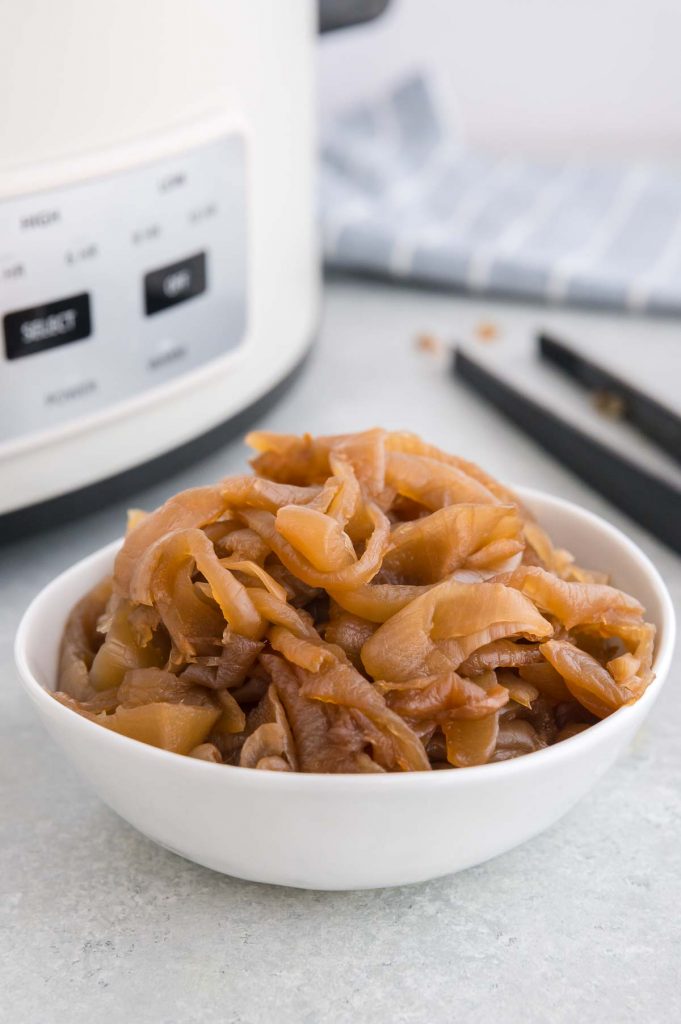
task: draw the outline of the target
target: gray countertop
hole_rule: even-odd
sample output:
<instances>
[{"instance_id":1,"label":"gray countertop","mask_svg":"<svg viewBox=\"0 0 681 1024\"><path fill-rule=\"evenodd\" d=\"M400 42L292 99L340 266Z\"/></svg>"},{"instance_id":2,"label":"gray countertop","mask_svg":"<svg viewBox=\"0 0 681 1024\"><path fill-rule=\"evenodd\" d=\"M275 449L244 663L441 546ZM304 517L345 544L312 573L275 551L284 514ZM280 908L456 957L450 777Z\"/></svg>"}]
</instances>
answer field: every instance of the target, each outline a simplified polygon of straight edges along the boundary
<instances>
[{"instance_id":1,"label":"gray countertop","mask_svg":"<svg viewBox=\"0 0 681 1024\"><path fill-rule=\"evenodd\" d=\"M238 881L185 862L136 833L98 801L43 732L16 681L11 645L20 614L34 593L58 571L121 533L126 504L152 507L173 491L243 469L246 451L238 440L165 483L80 521L0 550L0 1018L14 1024L78 1024L92 1021L183 1024L287 1024L355 1021L422 1022L654 1022L681 1020L681 707L677 669L632 748L588 797L557 825L529 843L476 869L418 886L382 891L328 894L281 889ZM509 336L544 324L583 336L633 329L661 336L678 334L676 324L623 324L603 317L486 303L385 286L333 281L328 285L321 341L304 373L260 425L272 430L334 432L377 424L408 429L477 461L505 480L541 487L580 502L624 528L660 567L678 607L681 596L681 561L565 471L446 373L442 358L417 351L413 336L426 329L450 337L468 337L481 317L492 317Z\"/></svg>"}]
</instances>

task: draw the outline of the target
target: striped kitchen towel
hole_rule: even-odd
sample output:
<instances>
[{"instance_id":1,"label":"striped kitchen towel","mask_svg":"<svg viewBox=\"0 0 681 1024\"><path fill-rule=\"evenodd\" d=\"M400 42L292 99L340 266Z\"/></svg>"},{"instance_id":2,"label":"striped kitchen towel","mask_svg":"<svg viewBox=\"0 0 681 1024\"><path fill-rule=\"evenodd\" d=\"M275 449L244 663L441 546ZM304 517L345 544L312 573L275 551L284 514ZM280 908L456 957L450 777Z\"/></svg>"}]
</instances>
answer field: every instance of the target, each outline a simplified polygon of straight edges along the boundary
<instances>
[{"instance_id":1,"label":"striped kitchen towel","mask_svg":"<svg viewBox=\"0 0 681 1024\"><path fill-rule=\"evenodd\" d=\"M463 145L447 130L424 79L412 78L379 103L358 108L334 122L325 133L322 146L321 213L325 260L331 266L427 282L468 290L617 309L676 314L681 312L681 172L665 165L577 160L553 162L497 154Z\"/></svg>"}]
</instances>

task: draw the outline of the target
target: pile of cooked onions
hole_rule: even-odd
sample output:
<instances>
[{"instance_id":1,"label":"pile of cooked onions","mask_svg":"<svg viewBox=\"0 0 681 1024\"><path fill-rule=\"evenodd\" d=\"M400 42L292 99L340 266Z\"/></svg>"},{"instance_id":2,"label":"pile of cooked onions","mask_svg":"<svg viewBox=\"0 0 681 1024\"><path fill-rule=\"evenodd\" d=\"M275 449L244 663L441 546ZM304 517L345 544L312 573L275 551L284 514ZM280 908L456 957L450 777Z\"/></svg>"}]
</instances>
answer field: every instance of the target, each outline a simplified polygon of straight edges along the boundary
<instances>
[{"instance_id":1,"label":"pile of cooked onions","mask_svg":"<svg viewBox=\"0 0 681 1024\"><path fill-rule=\"evenodd\" d=\"M282 771L356 773L467 767L517 757L570 737L640 696L650 682L655 628L644 621L640 602L576 565L568 552L556 548L513 493L472 464L427 444L411 433L374 431L333 437L250 434L255 474L228 478L215 485L181 492L150 514L134 511L112 575L79 601L67 621L60 655L57 700L106 728L168 750L219 763Z\"/></svg>"}]
</instances>

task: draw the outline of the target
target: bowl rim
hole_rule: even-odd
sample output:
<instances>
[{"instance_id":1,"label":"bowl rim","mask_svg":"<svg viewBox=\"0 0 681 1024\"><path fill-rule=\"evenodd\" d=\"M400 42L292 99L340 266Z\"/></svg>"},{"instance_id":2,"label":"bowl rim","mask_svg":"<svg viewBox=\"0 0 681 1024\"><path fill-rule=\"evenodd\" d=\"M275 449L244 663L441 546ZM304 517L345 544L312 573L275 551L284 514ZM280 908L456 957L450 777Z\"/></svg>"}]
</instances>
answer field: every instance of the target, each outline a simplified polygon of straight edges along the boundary
<instances>
[{"instance_id":1,"label":"bowl rim","mask_svg":"<svg viewBox=\"0 0 681 1024\"><path fill-rule=\"evenodd\" d=\"M632 720L642 722L665 682L671 663L676 633L676 622L673 602L661 574L640 547L618 528L599 515L570 501L535 488L516 486L513 490L531 506L534 499L551 505L582 521L584 525L603 531L611 536L648 579L660 602L661 619L653 662L655 678L638 701L622 708L585 730L556 744L509 760L448 771L385 773L266 772L233 765L221 765L221 777L253 786L278 786L284 789L325 785L334 788L350 785L367 791L430 786L455 786L493 782L496 776L510 778L524 772L541 770L542 765L571 759L595 744L605 743L628 726ZM65 715L75 729L96 730L101 742L120 752L137 750L137 755L168 763L169 769L192 772L215 772L216 767L213 763L168 751L103 728L56 701L34 676L29 666L28 657L32 620L41 608L58 594L67 577L85 571L93 564L118 550L124 538L118 538L68 567L41 589L23 613L15 638L14 655L21 683L28 695L46 715L55 718Z\"/></svg>"}]
</instances>

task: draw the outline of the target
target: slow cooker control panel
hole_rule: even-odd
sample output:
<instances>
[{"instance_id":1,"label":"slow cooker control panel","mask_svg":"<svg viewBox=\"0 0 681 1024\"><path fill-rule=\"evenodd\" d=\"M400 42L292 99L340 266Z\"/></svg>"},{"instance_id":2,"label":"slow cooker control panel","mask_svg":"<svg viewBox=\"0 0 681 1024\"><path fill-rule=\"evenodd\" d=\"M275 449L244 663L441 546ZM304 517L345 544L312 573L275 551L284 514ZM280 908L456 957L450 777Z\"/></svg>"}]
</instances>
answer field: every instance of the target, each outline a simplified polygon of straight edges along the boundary
<instances>
[{"instance_id":1,"label":"slow cooker control panel","mask_svg":"<svg viewBox=\"0 0 681 1024\"><path fill-rule=\"evenodd\" d=\"M0 201L0 443L72 422L157 388L235 350L245 339L247 312L247 190L245 148L242 136L233 133L164 159L61 188Z\"/></svg>"}]
</instances>

